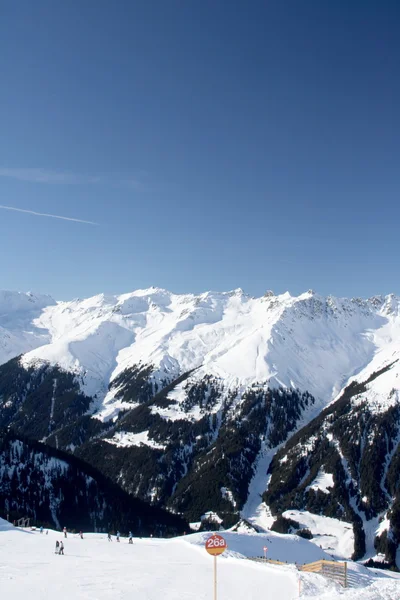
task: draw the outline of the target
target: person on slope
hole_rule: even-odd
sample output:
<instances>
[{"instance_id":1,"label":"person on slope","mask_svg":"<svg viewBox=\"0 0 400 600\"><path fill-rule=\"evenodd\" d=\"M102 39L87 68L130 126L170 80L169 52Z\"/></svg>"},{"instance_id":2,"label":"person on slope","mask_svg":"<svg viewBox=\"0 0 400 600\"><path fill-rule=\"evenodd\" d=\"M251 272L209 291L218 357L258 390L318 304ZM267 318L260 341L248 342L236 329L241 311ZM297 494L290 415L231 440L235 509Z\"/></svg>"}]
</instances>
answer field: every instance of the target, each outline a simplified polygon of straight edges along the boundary
<instances>
[{"instance_id":1,"label":"person on slope","mask_svg":"<svg viewBox=\"0 0 400 600\"><path fill-rule=\"evenodd\" d=\"M55 552L55 554L59 554L59 545L60 547L59 541L56 541Z\"/></svg>"},{"instance_id":2,"label":"person on slope","mask_svg":"<svg viewBox=\"0 0 400 600\"><path fill-rule=\"evenodd\" d=\"M109 532L108 534L108 541L111 542L112 540L111 534Z\"/></svg>"},{"instance_id":3,"label":"person on slope","mask_svg":"<svg viewBox=\"0 0 400 600\"><path fill-rule=\"evenodd\" d=\"M129 544L133 544L133 536L131 530L129 533Z\"/></svg>"},{"instance_id":4,"label":"person on slope","mask_svg":"<svg viewBox=\"0 0 400 600\"><path fill-rule=\"evenodd\" d=\"M59 554L62 555L64 555L64 546L62 541L61 540L60 545Z\"/></svg>"},{"instance_id":5,"label":"person on slope","mask_svg":"<svg viewBox=\"0 0 400 600\"><path fill-rule=\"evenodd\" d=\"M67 538L67 531L66 527L63 528L64 538Z\"/></svg>"},{"instance_id":6,"label":"person on slope","mask_svg":"<svg viewBox=\"0 0 400 600\"><path fill-rule=\"evenodd\" d=\"M83 533L81 530L79 533L80 538L83 539Z\"/></svg>"},{"instance_id":7,"label":"person on slope","mask_svg":"<svg viewBox=\"0 0 400 600\"><path fill-rule=\"evenodd\" d=\"M43 526L41 526L40 529L40 533L43 534Z\"/></svg>"},{"instance_id":8,"label":"person on slope","mask_svg":"<svg viewBox=\"0 0 400 600\"><path fill-rule=\"evenodd\" d=\"M120 542L120 533L121 532L117 531L116 536L116 541L119 542Z\"/></svg>"}]
</instances>

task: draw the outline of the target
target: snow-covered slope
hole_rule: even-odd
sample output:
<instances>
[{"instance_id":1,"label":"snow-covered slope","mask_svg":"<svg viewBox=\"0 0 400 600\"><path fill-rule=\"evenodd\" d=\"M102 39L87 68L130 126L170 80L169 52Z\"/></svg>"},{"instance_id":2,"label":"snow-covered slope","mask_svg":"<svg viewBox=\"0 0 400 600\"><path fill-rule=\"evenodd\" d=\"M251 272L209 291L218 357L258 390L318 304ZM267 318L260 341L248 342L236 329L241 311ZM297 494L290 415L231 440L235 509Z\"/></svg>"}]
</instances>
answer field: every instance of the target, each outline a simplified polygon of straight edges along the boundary
<instances>
[{"instance_id":1,"label":"snow-covered slope","mask_svg":"<svg viewBox=\"0 0 400 600\"><path fill-rule=\"evenodd\" d=\"M352 524L332 518L319 515L312 514L306 511L291 510L283 513L284 517L293 519L299 523L301 527L310 530L313 535L311 541L326 552L331 558L332 556L337 560L350 559L354 551L354 536Z\"/></svg>"},{"instance_id":2,"label":"snow-covered slope","mask_svg":"<svg viewBox=\"0 0 400 600\"><path fill-rule=\"evenodd\" d=\"M49 342L51 338L47 329L43 329L34 323L46 307L54 306L56 303L51 297L42 295L35 295L31 293L8 292L0 290L0 365L14 357L32 350Z\"/></svg>"},{"instance_id":3,"label":"snow-covered slope","mask_svg":"<svg viewBox=\"0 0 400 600\"><path fill-rule=\"evenodd\" d=\"M178 295L156 288L152 288L118 296L99 295L89 299L55 303L49 298L2 292L0 299L0 345L2 362L25 351L24 365L44 360L80 374L87 394L105 398L110 382L125 369L137 364L152 365L156 380L175 377L196 367L199 379L205 373L219 377L226 386L247 386L262 381L272 387L278 385L305 390L327 403L336 396L350 377L399 353L399 299L393 296L376 297L369 300L324 298L310 291L297 297L286 294L275 296L270 292L260 298L249 297L240 290L224 293L207 292L199 295Z\"/></svg>"},{"instance_id":4,"label":"snow-covered slope","mask_svg":"<svg viewBox=\"0 0 400 600\"><path fill-rule=\"evenodd\" d=\"M22 531L11 528L0 518L0 587L4 598L16 599L47 600L54 597L60 600L106 600L133 597L139 600L175 600L179 597L183 600L206 600L213 595L213 558L204 551L204 536L191 536L171 540L136 538L131 546L123 536L120 543L108 543L106 534L84 534L83 541L79 536L70 534L64 540L65 556L54 555L55 541L61 539L61 533L50 530L47 535L38 531ZM299 579L301 579L302 599L325 598L331 600L363 598L370 600L397 600L400 592L400 582L394 575L377 574L349 563L349 570L357 587L346 591L321 576L309 573L298 573L293 565L281 566L260 564L244 559L258 554L259 547L265 544L267 536L227 534L230 549L218 560L218 597L222 600L254 600L262 595L266 600L277 598L291 600L298 597ZM281 536L282 554L299 561L313 556L317 549L303 540L297 541L290 536L285 539Z\"/></svg>"}]
</instances>

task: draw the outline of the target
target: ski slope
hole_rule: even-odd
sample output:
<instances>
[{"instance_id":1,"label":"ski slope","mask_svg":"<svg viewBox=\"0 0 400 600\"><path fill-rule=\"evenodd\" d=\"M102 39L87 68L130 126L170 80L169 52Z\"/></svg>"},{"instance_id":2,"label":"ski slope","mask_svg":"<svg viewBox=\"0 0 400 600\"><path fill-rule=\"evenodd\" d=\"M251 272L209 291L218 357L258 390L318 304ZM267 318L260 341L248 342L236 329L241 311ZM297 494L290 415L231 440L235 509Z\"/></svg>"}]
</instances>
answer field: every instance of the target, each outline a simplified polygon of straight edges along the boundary
<instances>
[{"instance_id":1,"label":"ski slope","mask_svg":"<svg viewBox=\"0 0 400 600\"><path fill-rule=\"evenodd\" d=\"M213 559L205 551L203 545L209 534L196 534L170 540L154 539L135 539L133 545L129 545L126 538L121 538L121 542L108 542L105 534L85 534L83 540L71 533L65 540L60 533L49 531L48 535L33 531L18 530L0 519L0 583L1 597L11 600L72 600L124 600L130 598L137 600L209 600L213 594ZM260 554L260 547L266 543L275 548L276 554L284 553L289 559L305 560L323 552L305 540L277 534L239 534L224 532L229 549L218 561L218 600L268 599L291 600L298 597L300 575L293 565L283 566L266 565L245 560L245 557ZM400 596L400 581L383 573L376 574L354 564L356 585L362 585L364 589L340 590L338 586L317 575L301 573L302 599L320 598L325 600L354 599L362 596L364 600L397 600ZM54 555L56 539L63 539L65 546L65 556Z\"/></svg>"}]
</instances>

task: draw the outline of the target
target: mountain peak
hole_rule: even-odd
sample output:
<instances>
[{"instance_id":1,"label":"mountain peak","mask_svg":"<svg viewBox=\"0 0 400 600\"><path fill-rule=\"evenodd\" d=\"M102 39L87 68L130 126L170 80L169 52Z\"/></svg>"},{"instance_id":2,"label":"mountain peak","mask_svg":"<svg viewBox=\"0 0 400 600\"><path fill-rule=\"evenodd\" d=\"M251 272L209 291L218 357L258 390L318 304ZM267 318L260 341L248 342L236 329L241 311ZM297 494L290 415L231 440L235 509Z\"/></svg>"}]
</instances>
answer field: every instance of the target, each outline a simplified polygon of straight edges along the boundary
<instances>
[{"instance_id":1,"label":"mountain peak","mask_svg":"<svg viewBox=\"0 0 400 600\"><path fill-rule=\"evenodd\" d=\"M35 294L31 292L22 292L16 291L0 290L0 311L14 312L25 311L39 310L51 305L55 305L56 301L49 295Z\"/></svg>"}]
</instances>

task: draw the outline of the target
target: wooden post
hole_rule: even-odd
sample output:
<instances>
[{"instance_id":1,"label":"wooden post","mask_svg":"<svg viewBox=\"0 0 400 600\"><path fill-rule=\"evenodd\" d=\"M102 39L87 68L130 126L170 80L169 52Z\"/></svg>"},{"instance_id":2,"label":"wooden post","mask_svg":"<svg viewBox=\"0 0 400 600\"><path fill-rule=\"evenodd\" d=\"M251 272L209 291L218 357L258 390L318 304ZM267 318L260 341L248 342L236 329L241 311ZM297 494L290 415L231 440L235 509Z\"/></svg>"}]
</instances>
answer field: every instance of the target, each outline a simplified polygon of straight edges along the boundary
<instances>
[{"instance_id":1,"label":"wooden post","mask_svg":"<svg viewBox=\"0 0 400 600\"><path fill-rule=\"evenodd\" d=\"M214 556L214 600L217 600L217 556Z\"/></svg>"},{"instance_id":2,"label":"wooden post","mask_svg":"<svg viewBox=\"0 0 400 600\"><path fill-rule=\"evenodd\" d=\"M344 587L347 588L347 562L345 562L344 565Z\"/></svg>"}]
</instances>

